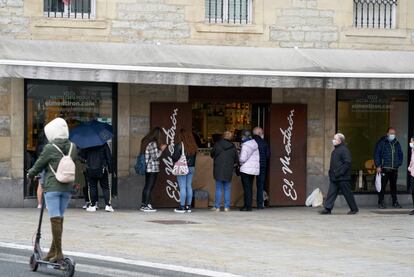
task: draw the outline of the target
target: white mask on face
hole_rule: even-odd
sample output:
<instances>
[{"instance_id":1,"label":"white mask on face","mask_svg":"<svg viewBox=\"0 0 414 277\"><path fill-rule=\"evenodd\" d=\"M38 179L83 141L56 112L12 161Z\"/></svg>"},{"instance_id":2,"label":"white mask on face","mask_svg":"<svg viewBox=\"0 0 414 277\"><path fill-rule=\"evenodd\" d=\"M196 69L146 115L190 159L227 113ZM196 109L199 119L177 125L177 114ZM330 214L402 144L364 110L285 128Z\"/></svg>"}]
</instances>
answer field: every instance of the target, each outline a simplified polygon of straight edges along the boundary
<instances>
[{"instance_id":1,"label":"white mask on face","mask_svg":"<svg viewBox=\"0 0 414 277\"><path fill-rule=\"evenodd\" d=\"M411 148L414 148L414 143L412 142L409 143L409 144Z\"/></svg>"},{"instance_id":2,"label":"white mask on face","mask_svg":"<svg viewBox=\"0 0 414 277\"><path fill-rule=\"evenodd\" d=\"M337 140L333 139L332 142L334 146L338 145L338 144Z\"/></svg>"}]
</instances>

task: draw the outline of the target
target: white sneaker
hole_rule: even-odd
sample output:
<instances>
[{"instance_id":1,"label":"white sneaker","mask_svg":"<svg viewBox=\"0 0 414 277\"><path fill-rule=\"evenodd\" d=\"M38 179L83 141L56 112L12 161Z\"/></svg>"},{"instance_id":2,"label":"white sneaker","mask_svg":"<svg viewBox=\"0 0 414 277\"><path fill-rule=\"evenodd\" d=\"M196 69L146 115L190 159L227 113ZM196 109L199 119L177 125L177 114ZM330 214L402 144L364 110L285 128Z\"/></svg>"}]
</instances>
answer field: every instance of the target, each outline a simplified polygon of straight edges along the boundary
<instances>
[{"instance_id":1,"label":"white sneaker","mask_svg":"<svg viewBox=\"0 0 414 277\"><path fill-rule=\"evenodd\" d=\"M42 207L42 205L40 203L37 207L37 209L41 209Z\"/></svg>"},{"instance_id":2,"label":"white sneaker","mask_svg":"<svg viewBox=\"0 0 414 277\"><path fill-rule=\"evenodd\" d=\"M86 211L89 212L96 212L96 206L88 206L90 207L86 208Z\"/></svg>"},{"instance_id":3,"label":"white sneaker","mask_svg":"<svg viewBox=\"0 0 414 277\"><path fill-rule=\"evenodd\" d=\"M90 206L90 203L89 202L85 202L85 205L81 208L86 209Z\"/></svg>"},{"instance_id":4,"label":"white sneaker","mask_svg":"<svg viewBox=\"0 0 414 277\"><path fill-rule=\"evenodd\" d=\"M114 212L114 209L111 207L113 206L107 205L106 204L105 211L110 212Z\"/></svg>"},{"instance_id":5,"label":"white sneaker","mask_svg":"<svg viewBox=\"0 0 414 277\"><path fill-rule=\"evenodd\" d=\"M144 206L140 208L141 211L146 212L156 212L157 210L152 208L150 205L146 205L148 206Z\"/></svg>"},{"instance_id":6,"label":"white sneaker","mask_svg":"<svg viewBox=\"0 0 414 277\"><path fill-rule=\"evenodd\" d=\"M210 210L216 212L220 212L220 208L219 208L214 207Z\"/></svg>"}]
</instances>

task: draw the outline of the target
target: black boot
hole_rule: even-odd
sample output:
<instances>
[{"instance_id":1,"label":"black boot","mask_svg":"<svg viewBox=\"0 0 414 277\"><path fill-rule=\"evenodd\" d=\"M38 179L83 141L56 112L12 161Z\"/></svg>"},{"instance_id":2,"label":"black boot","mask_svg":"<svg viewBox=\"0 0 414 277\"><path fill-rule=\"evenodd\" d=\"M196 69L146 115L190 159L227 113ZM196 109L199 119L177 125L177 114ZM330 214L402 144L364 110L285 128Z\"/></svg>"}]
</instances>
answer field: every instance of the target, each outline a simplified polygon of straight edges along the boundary
<instances>
[{"instance_id":1,"label":"black boot","mask_svg":"<svg viewBox=\"0 0 414 277\"><path fill-rule=\"evenodd\" d=\"M331 214L331 210L325 208L325 209L318 212L322 215L327 215Z\"/></svg>"}]
</instances>

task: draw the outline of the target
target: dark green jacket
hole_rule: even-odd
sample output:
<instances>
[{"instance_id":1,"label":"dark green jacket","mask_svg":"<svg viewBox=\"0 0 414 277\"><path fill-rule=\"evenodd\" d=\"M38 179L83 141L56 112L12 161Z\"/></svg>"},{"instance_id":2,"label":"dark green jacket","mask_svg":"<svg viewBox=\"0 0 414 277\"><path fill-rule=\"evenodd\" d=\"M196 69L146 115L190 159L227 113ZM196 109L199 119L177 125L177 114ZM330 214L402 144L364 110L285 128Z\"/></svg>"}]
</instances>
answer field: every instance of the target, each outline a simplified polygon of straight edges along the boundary
<instances>
[{"instance_id":1,"label":"dark green jacket","mask_svg":"<svg viewBox=\"0 0 414 277\"><path fill-rule=\"evenodd\" d=\"M32 178L40 173L44 168L45 172L45 180L43 186L44 191L47 192L55 191L60 192L69 192L73 189L72 184L64 184L57 181L54 174L50 169L49 163L56 172L59 161L63 157L61 153L51 144L53 143L49 143L45 145L45 146L39 157L33 166L28 172L28 177ZM52 142L60 148L63 153L68 154L70 147L70 141L67 139L56 139ZM74 162L77 156L77 149L75 145L73 145L71 156Z\"/></svg>"}]
</instances>

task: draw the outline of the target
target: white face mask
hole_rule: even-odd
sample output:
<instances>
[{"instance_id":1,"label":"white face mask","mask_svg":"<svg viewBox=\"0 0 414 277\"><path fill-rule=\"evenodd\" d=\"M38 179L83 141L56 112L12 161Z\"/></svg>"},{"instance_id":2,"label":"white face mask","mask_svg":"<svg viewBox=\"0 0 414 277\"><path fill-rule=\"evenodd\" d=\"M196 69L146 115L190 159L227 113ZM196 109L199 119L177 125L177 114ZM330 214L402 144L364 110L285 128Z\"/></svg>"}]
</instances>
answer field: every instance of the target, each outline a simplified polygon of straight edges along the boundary
<instances>
[{"instance_id":1,"label":"white face mask","mask_svg":"<svg viewBox=\"0 0 414 277\"><path fill-rule=\"evenodd\" d=\"M338 144L337 140L333 139L332 142L334 146L338 145Z\"/></svg>"},{"instance_id":2,"label":"white face mask","mask_svg":"<svg viewBox=\"0 0 414 277\"><path fill-rule=\"evenodd\" d=\"M414 148L414 143L412 142L409 143L409 144L411 148Z\"/></svg>"}]
</instances>

